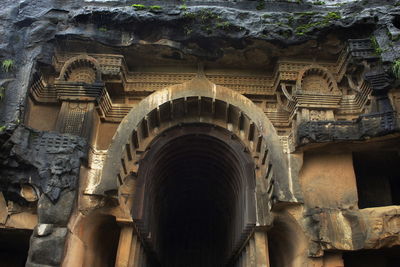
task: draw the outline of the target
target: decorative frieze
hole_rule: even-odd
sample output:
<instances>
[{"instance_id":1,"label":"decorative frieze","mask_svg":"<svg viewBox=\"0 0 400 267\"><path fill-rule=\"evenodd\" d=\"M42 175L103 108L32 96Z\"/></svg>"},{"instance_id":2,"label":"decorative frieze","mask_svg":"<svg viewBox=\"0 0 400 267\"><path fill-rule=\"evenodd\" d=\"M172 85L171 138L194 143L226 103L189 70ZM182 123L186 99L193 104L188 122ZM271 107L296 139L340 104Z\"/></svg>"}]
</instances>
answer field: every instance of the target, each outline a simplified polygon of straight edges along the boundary
<instances>
[{"instance_id":1,"label":"decorative frieze","mask_svg":"<svg viewBox=\"0 0 400 267\"><path fill-rule=\"evenodd\" d=\"M335 116L342 118L348 116L357 116L363 113L372 93L376 94L387 90L389 86L388 78L382 71L378 73L376 68L367 68L365 73L357 71L357 68L365 68L361 61L375 62L376 57L373 56L373 48L369 39L349 40L348 48L343 50L335 62L279 59L272 73L265 75L232 74L228 72L223 74L205 73L206 78L213 83L229 88L247 96L256 102L260 99L275 97L274 107L262 108L276 128L284 130L290 128L293 120L300 119L297 124L307 120L318 121L326 119L335 120ZM72 102L79 101L92 102L102 121L119 123L135 105L139 101L128 101L132 97L142 99L153 92L177 84L183 84L193 79L197 74L189 72L135 72L129 71L123 56L110 54L85 54L57 52L54 58L54 66L60 77L54 80L47 77L38 76L31 87L31 96L37 103L58 103L62 101ZM74 124L74 133L79 132L77 120L82 120L82 112L73 108L64 121ZM304 113L303 109L309 110Z\"/></svg>"}]
</instances>

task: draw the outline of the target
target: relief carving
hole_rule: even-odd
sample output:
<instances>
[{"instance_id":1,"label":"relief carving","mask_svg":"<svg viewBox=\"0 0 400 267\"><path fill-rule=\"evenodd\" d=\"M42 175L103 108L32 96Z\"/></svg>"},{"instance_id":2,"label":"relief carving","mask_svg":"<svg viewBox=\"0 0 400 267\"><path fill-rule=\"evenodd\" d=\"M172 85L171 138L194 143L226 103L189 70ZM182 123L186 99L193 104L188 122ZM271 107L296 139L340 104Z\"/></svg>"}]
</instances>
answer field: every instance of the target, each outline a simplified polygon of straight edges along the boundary
<instances>
[{"instance_id":1,"label":"relief carving","mask_svg":"<svg viewBox=\"0 0 400 267\"><path fill-rule=\"evenodd\" d=\"M310 121L317 121L324 120L328 119L326 117L326 112L322 110L310 110Z\"/></svg>"}]
</instances>

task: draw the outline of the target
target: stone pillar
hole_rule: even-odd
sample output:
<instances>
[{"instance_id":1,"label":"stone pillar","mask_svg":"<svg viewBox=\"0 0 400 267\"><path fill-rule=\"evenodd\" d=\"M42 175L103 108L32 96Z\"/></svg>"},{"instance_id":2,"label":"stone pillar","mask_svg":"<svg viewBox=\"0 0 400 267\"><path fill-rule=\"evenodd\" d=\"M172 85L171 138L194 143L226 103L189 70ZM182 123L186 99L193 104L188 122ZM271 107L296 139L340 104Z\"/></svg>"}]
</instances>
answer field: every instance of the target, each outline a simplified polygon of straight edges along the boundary
<instances>
[{"instance_id":1,"label":"stone pillar","mask_svg":"<svg viewBox=\"0 0 400 267\"><path fill-rule=\"evenodd\" d=\"M62 192L60 197L56 203L53 203L44 193L40 198L38 204L38 225L35 227L34 232L31 238L30 245L29 254L26 266L30 267L43 266L59 266L63 258L65 243L68 231L67 226L72 210L75 199L75 190L70 191L66 190Z\"/></svg>"},{"instance_id":2,"label":"stone pillar","mask_svg":"<svg viewBox=\"0 0 400 267\"><path fill-rule=\"evenodd\" d=\"M132 243L134 234L133 231L133 226L129 225L122 225L121 228L120 236L117 254L116 259L115 267L125 267L132 266L129 263L130 256Z\"/></svg>"},{"instance_id":3,"label":"stone pillar","mask_svg":"<svg viewBox=\"0 0 400 267\"><path fill-rule=\"evenodd\" d=\"M268 241L266 232L260 231L256 231L254 234L255 243L256 257L256 266L259 267L269 267L270 265L269 260Z\"/></svg>"},{"instance_id":4,"label":"stone pillar","mask_svg":"<svg viewBox=\"0 0 400 267\"><path fill-rule=\"evenodd\" d=\"M141 245L140 241L137 235L135 234L133 234L132 239L129 256L128 266L131 267L135 267L137 264L138 258L139 252L140 254Z\"/></svg>"},{"instance_id":5,"label":"stone pillar","mask_svg":"<svg viewBox=\"0 0 400 267\"><path fill-rule=\"evenodd\" d=\"M75 87L75 92L71 95L65 94L60 99L62 103L61 109L57 121L57 129L61 134L45 133L42 138L37 140L35 150L41 152L44 160L41 164L39 171L39 175L43 175L48 179L46 184L41 187L43 192L38 203L38 224L31 238L28 260L26 266L30 267L43 266L60 266L64 256L64 249L68 232L67 225L72 212L77 194L76 188L78 184L79 177L80 163L79 159L83 157L83 148L87 154L87 142L90 143L92 117L94 109L94 97L84 97L79 95L79 88ZM64 132L71 135L62 135Z\"/></svg>"},{"instance_id":6,"label":"stone pillar","mask_svg":"<svg viewBox=\"0 0 400 267\"><path fill-rule=\"evenodd\" d=\"M248 241L239 254L235 260L234 266L247 267L270 267L269 258L267 233L260 229L256 229L253 235Z\"/></svg>"}]
</instances>

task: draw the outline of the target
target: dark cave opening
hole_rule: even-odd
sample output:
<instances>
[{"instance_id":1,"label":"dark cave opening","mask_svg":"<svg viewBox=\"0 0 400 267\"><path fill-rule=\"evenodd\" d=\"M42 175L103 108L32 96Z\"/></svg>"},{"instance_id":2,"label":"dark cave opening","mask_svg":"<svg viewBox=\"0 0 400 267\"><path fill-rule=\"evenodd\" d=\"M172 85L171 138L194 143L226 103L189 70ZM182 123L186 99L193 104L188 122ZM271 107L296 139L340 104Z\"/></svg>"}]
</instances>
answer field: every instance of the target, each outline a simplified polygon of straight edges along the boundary
<instances>
[{"instance_id":1,"label":"dark cave opening","mask_svg":"<svg viewBox=\"0 0 400 267\"><path fill-rule=\"evenodd\" d=\"M359 208L364 208L395 205L400 205L400 175L398 171L398 164L400 161L400 157L398 151L370 151L368 152L361 152L353 153L353 161L357 184L358 198L358 204Z\"/></svg>"},{"instance_id":2,"label":"dark cave opening","mask_svg":"<svg viewBox=\"0 0 400 267\"><path fill-rule=\"evenodd\" d=\"M400 29L400 16L395 16L392 22L393 22L393 25L398 29Z\"/></svg>"},{"instance_id":3,"label":"dark cave opening","mask_svg":"<svg viewBox=\"0 0 400 267\"><path fill-rule=\"evenodd\" d=\"M375 250L363 250L348 252L343 253L344 266L347 267L398 267L400 260L400 245L395 247Z\"/></svg>"},{"instance_id":4,"label":"dark cave opening","mask_svg":"<svg viewBox=\"0 0 400 267\"><path fill-rule=\"evenodd\" d=\"M192 266L225 266L231 257L243 232L248 225L254 213L251 209L252 202L251 189L253 185L247 181L254 178L254 167L243 146L239 141L233 139L231 134L225 134L226 141L214 137L207 134L186 133L182 135L182 131L178 130L167 137L161 137L157 142L152 144L145 164L141 163L138 175L147 176L146 191L148 197L145 202L148 220L148 230L155 253L161 266L187 267ZM147 169L148 163L152 166ZM173 137L176 133L180 136Z\"/></svg>"},{"instance_id":5,"label":"dark cave opening","mask_svg":"<svg viewBox=\"0 0 400 267\"><path fill-rule=\"evenodd\" d=\"M0 229L0 255L1 261L0 266L7 267L14 267L25 266L28 255L29 246L30 238L32 234L32 230L14 229Z\"/></svg>"}]
</instances>

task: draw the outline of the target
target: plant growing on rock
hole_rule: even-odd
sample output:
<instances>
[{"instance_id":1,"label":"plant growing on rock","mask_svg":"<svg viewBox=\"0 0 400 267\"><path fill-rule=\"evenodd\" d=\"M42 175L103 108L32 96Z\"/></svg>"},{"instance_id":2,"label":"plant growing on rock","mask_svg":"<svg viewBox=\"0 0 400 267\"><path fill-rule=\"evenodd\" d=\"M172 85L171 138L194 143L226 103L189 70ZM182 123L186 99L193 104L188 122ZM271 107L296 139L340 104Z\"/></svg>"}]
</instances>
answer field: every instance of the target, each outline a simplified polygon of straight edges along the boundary
<instances>
[{"instance_id":1,"label":"plant growing on rock","mask_svg":"<svg viewBox=\"0 0 400 267\"><path fill-rule=\"evenodd\" d=\"M341 19L341 17L339 13L337 12L328 12L328 13L325 17L325 19L330 20L332 20Z\"/></svg>"},{"instance_id":2,"label":"plant growing on rock","mask_svg":"<svg viewBox=\"0 0 400 267\"><path fill-rule=\"evenodd\" d=\"M0 86L0 101L3 100L3 99L5 95L5 88L2 86Z\"/></svg>"},{"instance_id":3,"label":"plant growing on rock","mask_svg":"<svg viewBox=\"0 0 400 267\"><path fill-rule=\"evenodd\" d=\"M146 8L146 6L142 4L132 4L134 5L130 5L136 9L134 10L145 10Z\"/></svg>"},{"instance_id":4,"label":"plant growing on rock","mask_svg":"<svg viewBox=\"0 0 400 267\"><path fill-rule=\"evenodd\" d=\"M226 21L222 22L218 22L216 25L216 27L222 29L226 30L230 27L232 26L230 22Z\"/></svg>"},{"instance_id":5,"label":"plant growing on rock","mask_svg":"<svg viewBox=\"0 0 400 267\"><path fill-rule=\"evenodd\" d=\"M256 8L257 10L261 10L265 8L265 1L263 0L259 0L257 5Z\"/></svg>"},{"instance_id":6,"label":"plant growing on rock","mask_svg":"<svg viewBox=\"0 0 400 267\"><path fill-rule=\"evenodd\" d=\"M2 67L5 72L7 72L11 71L14 67L14 61L11 59L5 59L7 60L3 60L2 63Z\"/></svg>"},{"instance_id":7,"label":"plant growing on rock","mask_svg":"<svg viewBox=\"0 0 400 267\"><path fill-rule=\"evenodd\" d=\"M158 5L151 5L153 6L149 6L150 11L161 11L162 9L162 7Z\"/></svg>"},{"instance_id":8,"label":"plant growing on rock","mask_svg":"<svg viewBox=\"0 0 400 267\"><path fill-rule=\"evenodd\" d=\"M370 39L376 55L380 55L383 51L381 47L380 49L379 42L378 44L377 40L375 36L372 36Z\"/></svg>"},{"instance_id":9,"label":"plant growing on rock","mask_svg":"<svg viewBox=\"0 0 400 267\"><path fill-rule=\"evenodd\" d=\"M331 21L341 19L341 16L339 12L328 12L323 18L322 20L311 23L300 25L296 28L296 34L299 35L303 35L311 30L312 28L317 27L322 27L328 25ZM313 13L309 13L311 17L312 14Z\"/></svg>"},{"instance_id":10,"label":"plant growing on rock","mask_svg":"<svg viewBox=\"0 0 400 267\"><path fill-rule=\"evenodd\" d=\"M392 67L392 71L394 75L397 80L400 80L400 59L396 59L398 60L395 60Z\"/></svg>"}]
</instances>

